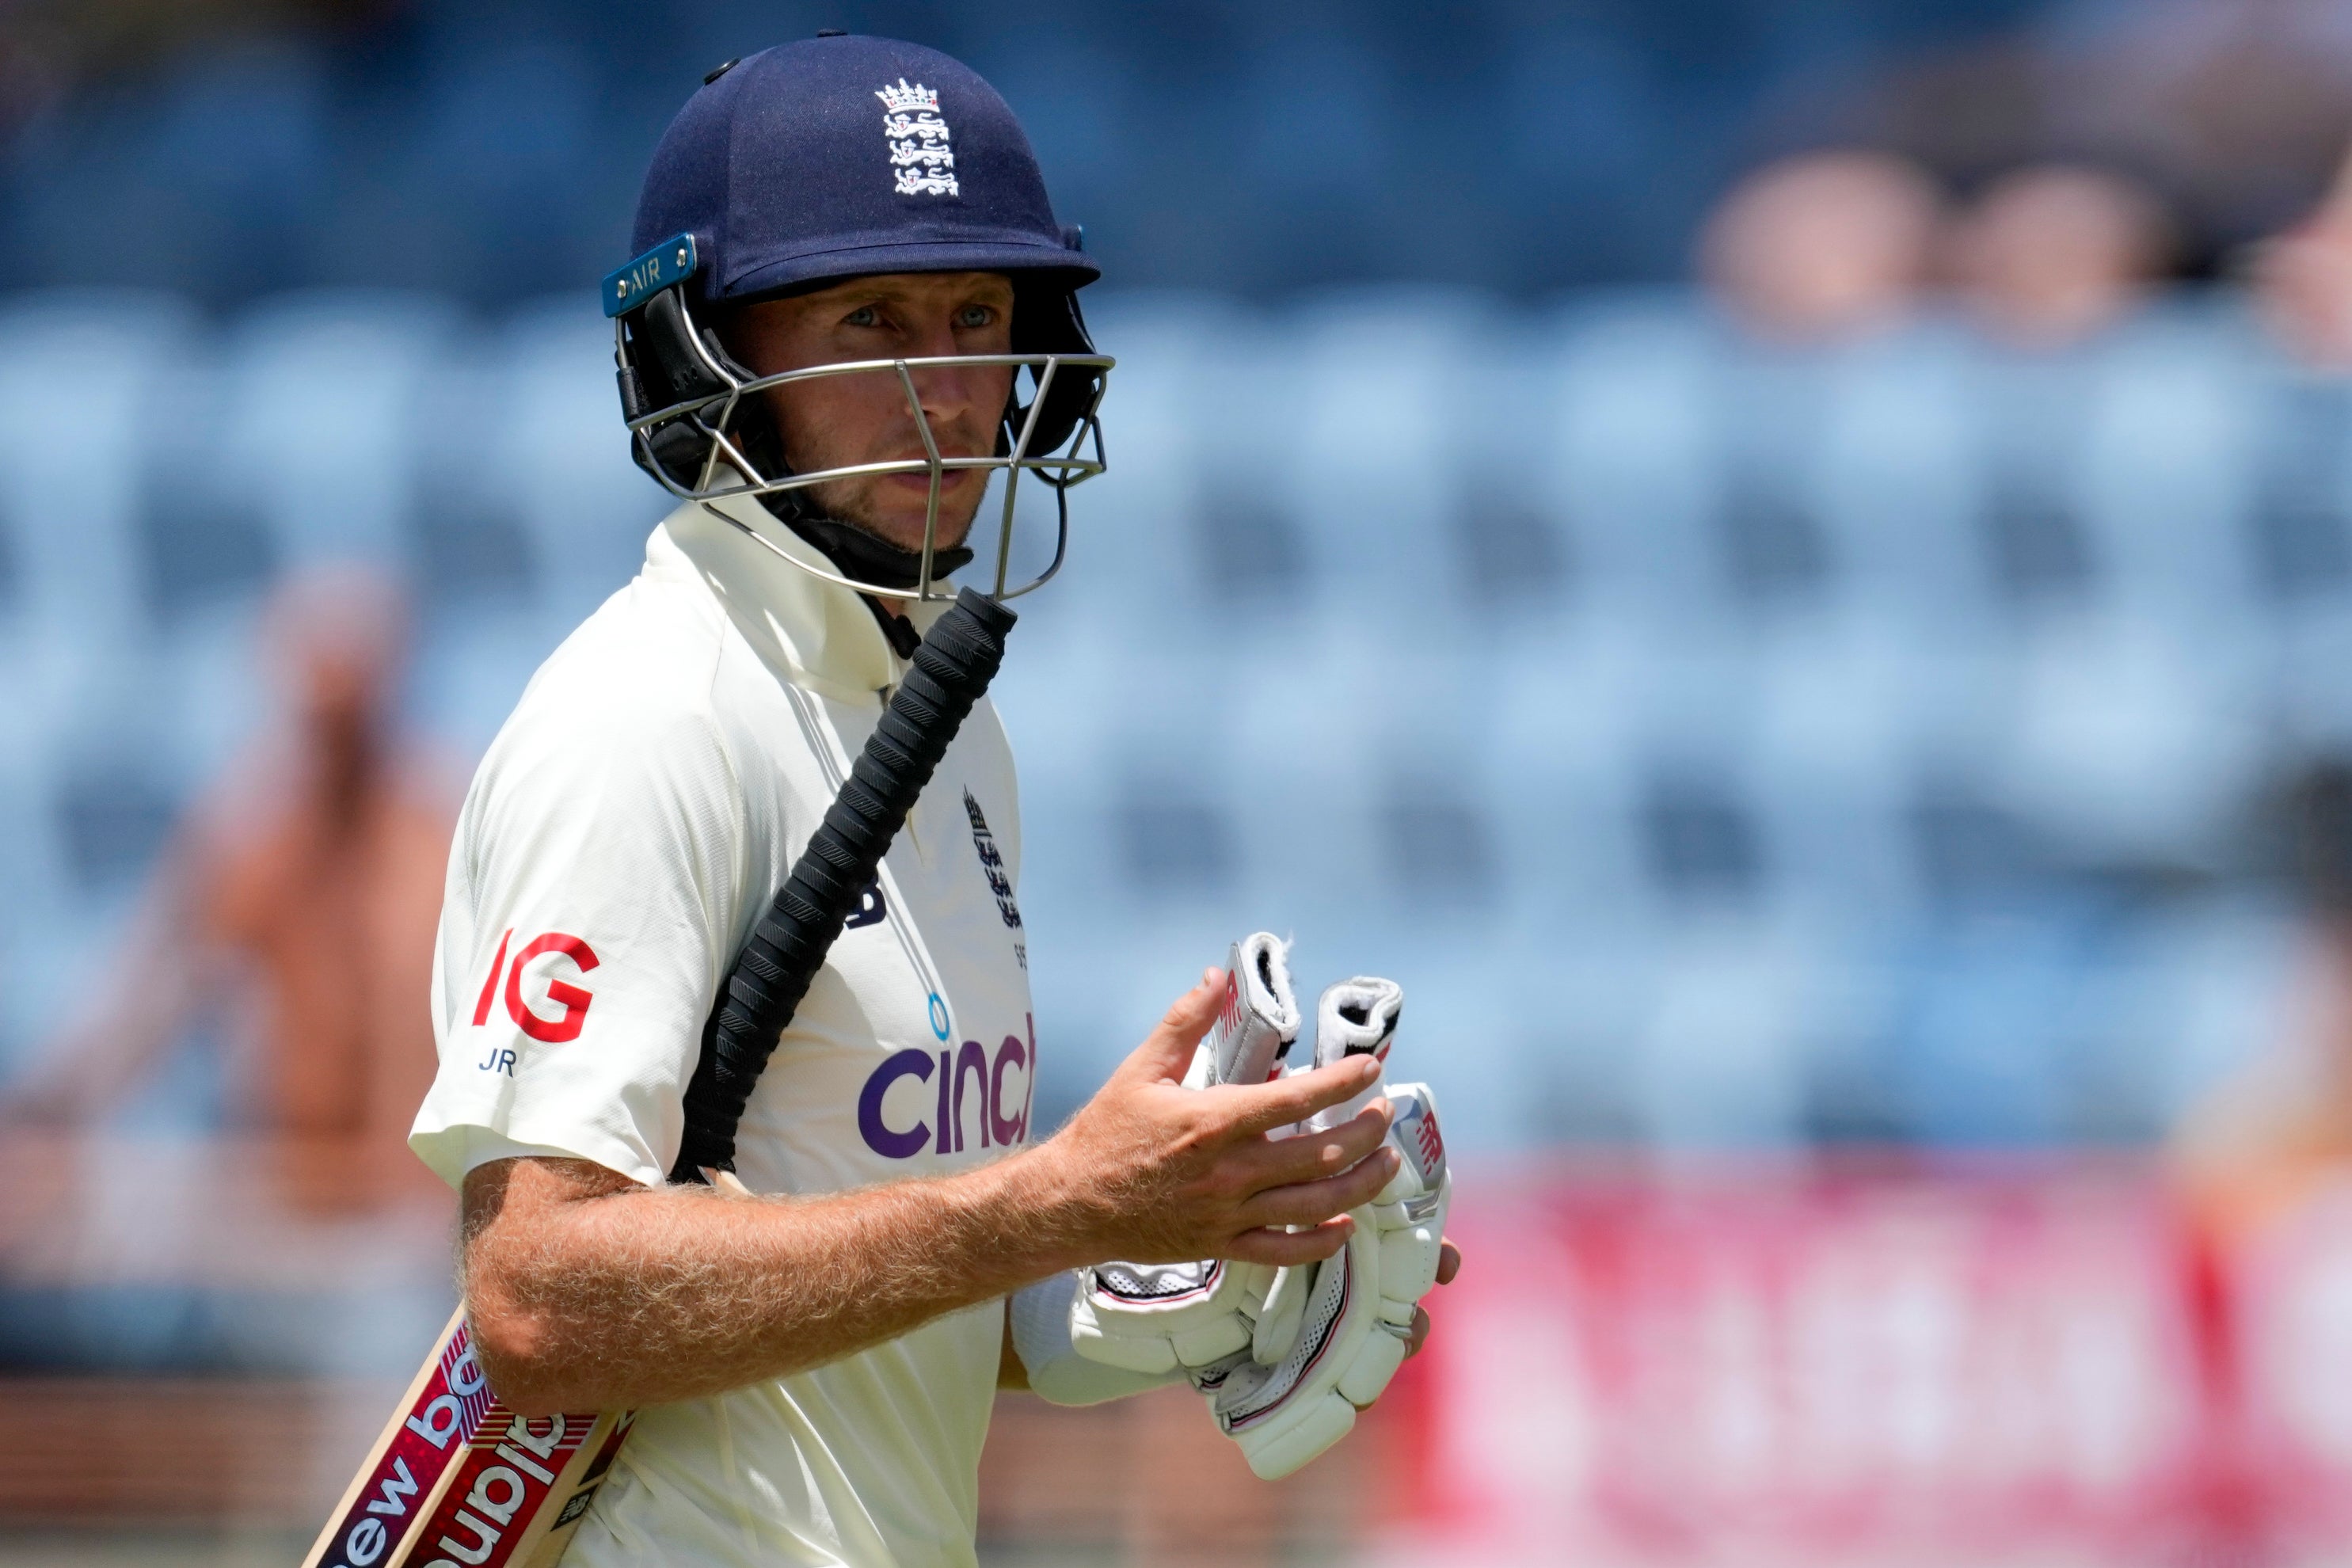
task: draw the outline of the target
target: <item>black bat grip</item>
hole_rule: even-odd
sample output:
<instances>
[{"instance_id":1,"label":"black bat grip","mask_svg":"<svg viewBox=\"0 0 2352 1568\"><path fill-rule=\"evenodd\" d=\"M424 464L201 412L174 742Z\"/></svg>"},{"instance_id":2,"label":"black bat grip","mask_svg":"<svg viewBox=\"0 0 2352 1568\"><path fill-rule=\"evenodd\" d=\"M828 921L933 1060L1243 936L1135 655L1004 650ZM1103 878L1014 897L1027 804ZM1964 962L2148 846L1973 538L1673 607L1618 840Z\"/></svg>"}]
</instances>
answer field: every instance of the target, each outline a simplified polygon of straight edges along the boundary
<instances>
[{"instance_id":1,"label":"black bat grip","mask_svg":"<svg viewBox=\"0 0 2352 1568\"><path fill-rule=\"evenodd\" d=\"M994 600L966 587L916 648L909 672L890 701L840 791L726 978L704 1030L699 1058L685 1096L684 1136L671 1180L701 1182L704 1170L732 1171L739 1121L768 1059L893 839L962 723L996 674L1014 614Z\"/></svg>"}]
</instances>

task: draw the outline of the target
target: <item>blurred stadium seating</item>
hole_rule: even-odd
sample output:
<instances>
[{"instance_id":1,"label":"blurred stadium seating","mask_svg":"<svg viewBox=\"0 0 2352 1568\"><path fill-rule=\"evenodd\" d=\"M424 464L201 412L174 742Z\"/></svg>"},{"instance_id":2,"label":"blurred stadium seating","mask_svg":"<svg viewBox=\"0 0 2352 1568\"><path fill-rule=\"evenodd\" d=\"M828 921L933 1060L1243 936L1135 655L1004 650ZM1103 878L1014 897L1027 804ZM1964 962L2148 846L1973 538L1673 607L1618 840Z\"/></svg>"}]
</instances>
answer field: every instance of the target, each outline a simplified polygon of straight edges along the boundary
<instances>
[{"instance_id":1,"label":"blurred stadium seating","mask_svg":"<svg viewBox=\"0 0 2352 1568\"><path fill-rule=\"evenodd\" d=\"M619 259L645 155L687 86L720 59L827 26L919 37L968 59L1004 89L1109 279L1087 309L1119 368L1106 411L1111 473L1077 494L1065 579L1028 600L997 697L1023 766L1022 881L1050 1128L1237 932L1291 931L1305 984L1376 969L1407 985L1406 1061L1446 1095L1471 1267L1437 1301L1440 1333L1351 1441L1281 1488L1256 1488L1181 1393L1077 1413L1002 1400L982 1477L985 1562L2246 1563L2338 1561L2352 1537L2352 1257L2337 1080L2292 1078L2217 1181L2172 1130L2252 1058L2344 1044L2294 1009L2346 954L2343 887L2291 889L2277 793L2313 759L2352 757L2352 326L2265 319L2250 300L2300 232L2326 315L2352 273L2352 197L2309 234L2352 125L2351 5L2053 0L1305 6L668 0L35 0L0 14L0 1093L106 994L145 994L125 932L176 826L240 780L288 677L263 605L291 574L353 562L407 581L416 616L403 722L461 777L549 650L632 571L666 501L626 459L589 280ZM0 1129L0 1563L286 1562L299 1548L449 1304L446 1195L289 1212L285 1153L236 1120L237 1019L208 1016L101 1127ZM1846 143L1910 156L1947 213L1886 332L1772 349L1694 240L1736 179L1780 152ZM1955 237L2003 172L2060 157L2146 184L2178 242L2148 271L2192 279L2063 350L2001 348Z\"/></svg>"},{"instance_id":2,"label":"blurred stadium seating","mask_svg":"<svg viewBox=\"0 0 2352 1568\"><path fill-rule=\"evenodd\" d=\"M1539 313L1464 294L1391 290L1262 311L1204 297L1112 295L1096 307L1101 340L1124 359L1108 408L1112 474L1081 493L1066 576L1033 600L1001 693L1027 790L1024 877L1052 1097L1073 1104L1195 965L1254 922L1297 932L1307 978L1375 968L1404 978L1465 1147L1504 1149L1601 1138L1676 1149L1859 1139L1994 1145L2144 1136L2270 1030L2284 929L2249 826L2262 790L2302 754L2352 741L2352 689L2335 653L2352 633L2352 405L2341 387L2273 360L2226 299L2182 295L2087 349L2019 361L1937 325L1821 356L1757 351L1678 292L1598 294ZM309 562L367 559L409 573L425 601L409 719L457 757L478 753L540 657L628 572L662 499L628 464L604 395L606 342L585 305L553 300L486 322L422 297L295 295L217 322L146 295L53 292L11 301L0 384L6 745L0 746L6 1063L26 1059L90 973L172 816L257 722L258 591Z\"/></svg>"},{"instance_id":3,"label":"blurred stadium seating","mask_svg":"<svg viewBox=\"0 0 2352 1568\"><path fill-rule=\"evenodd\" d=\"M20 285L99 281L166 287L220 304L310 283L426 283L481 304L575 285L617 264L646 153L688 88L717 63L828 26L919 39L966 59L1007 94L1052 171L1056 206L1129 282L1270 290L1368 277L1429 277L1514 290L1670 274L1683 262L1690 226L1742 161L1759 115L1786 110L1793 89L1849 88L1906 52L2034 17L2049 0L1937 0L1795 13L1771 0L1703 0L1570 11L1484 0L1435 16L1403 0L1273 10L1223 1L1107 7L1076 0L1016 0L982 8L922 0L209 0L196 7L36 0L0 23L17 65L0 77L0 130L28 124L0 153L0 230Z\"/></svg>"},{"instance_id":4,"label":"blurred stadium seating","mask_svg":"<svg viewBox=\"0 0 2352 1568\"><path fill-rule=\"evenodd\" d=\"M2283 928L2258 867L2253 809L2275 773L2341 737L2341 705L2315 654L2344 615L2340 574L2265 568L2285 460L2297 465L2292 527L2317 542L2344 528L2344 426L2325 424L2334 392L2272 359L2225 300L2183 297L2091 349L2011 362L1941 326L1815 358L1755 351L1677 293L1587 297L1553 314L1505 311L1471 298L1399 292L1261 314L1181 298L1105 300L1102 338L1126 357L1111 404L1114 473L1086 496L1069 581L1037 600L1026 637L1086 652L1011 664L1001 701L1024 758L1031 830L1024 871L1047 1037L1063 1042L1066 1096L1100 1071L1195 961L1252 921L1297 931L1307 976L1373 967L1405 977L1423 1028L1442 1044L1458 1142L1495 1149L1602 1137L1676 1148L1851 1139L2003 1144L2147 1136L2217 1070L2266 1038ZM2305 405L2302 455L2287 459L2252 440L2287 405Z\"/></svg>"},{"instance_id":5,"label":"blurred stadium seating","mask_svg":"<svg viewBox=\"0 0 2352 1568\"><path fill-rule=\"evenodd\" d=\"M1844 1145L2021 1151L2147 1142L2218 1077L2275 1040L2295 926L2253 823L2276 777L2352 738L2352 396L2273 355L2229 294L2179 294L2084 348L2019 359L1938 321L1833 353L1759 350L1679 290L1596 292L1540 310L1424 288L1322 295L1278 310L1193 295L1109 294L1092 308L1101 341L1122 360L1106 411L1112 473L1077 494L1070 566L1025 612L998 697L1024 767L1022 904L1031 930L1048 1124L1086 1094L1195 969L1255 924L1295 932L1306 982L1376 970L1404 980L1412 1069L1440 1081L1469 1168L1570 1144L1689 1166ZM0 1077L34 1058L110 961L132 896L177 813L264 721L263 591L301 566L355 559L406 574L420 599L405 721L460 763L481 751L539 659L632 569L663 499L628 463L606 395L609 340L583 300L551 300L489 317L418 295L309 292L215 319L148 294L21 294L0 311ZM10 1232L1 1350L21 1377L16 1444L116 1392L72 1379L100 1367L262 1376L223 1405L193 1384L148 1384L206 1420L289 1433L315 1473L205 1492L179 1469L63 1462L25 1476L0 1512L20 1520L306 1518L441 1307L436 1217L304 1235L352 1290L207 1277L208 1237L133 1195L219 1118L201 1039L117 1122L139 1139L76 1155L89 1251ZM1461 1432L1498 1397L1482 1349L1433 1373L1434 1425L1390 1416L1371 1463L1425 1478L1415 1529L1460 1521ZM1025 1540L1134 1539L1148 1500L1073 1513L1027 1479L1069 1436L1024 1407L992 1460L991 1531ZM1498 1279L1462 1298L1464 1323L1571 1349L1621 1317L1564 1314ZM1677 1484L1640 1455L1582 1475L1603 1536L1651 1505L1610 1489ZM1529 1415L1640 1437L1649 1415L1587 1392ZM2007 1200L1946 1184L1930 1202L1996 1229ZM1108 1453L1176 1418L1145 1412L1093 1426ZM1320 1481L1267 1516L1275 1534L1334 1505ZM2137 1310L2190 1310L2145 1257ZM1547 1187L1571 1211L1608 1184Z\"/></svg>"}]
</instances>

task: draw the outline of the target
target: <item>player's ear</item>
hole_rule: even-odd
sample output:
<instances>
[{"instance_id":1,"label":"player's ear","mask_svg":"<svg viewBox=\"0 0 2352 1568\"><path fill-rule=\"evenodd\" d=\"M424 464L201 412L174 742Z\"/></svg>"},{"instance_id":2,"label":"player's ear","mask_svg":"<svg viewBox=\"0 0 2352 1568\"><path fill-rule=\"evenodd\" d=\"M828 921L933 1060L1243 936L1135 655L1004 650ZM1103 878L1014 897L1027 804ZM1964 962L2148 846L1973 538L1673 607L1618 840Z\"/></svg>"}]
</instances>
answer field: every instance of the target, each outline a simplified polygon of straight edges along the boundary
<instances>
[{"instance_id":1,"label":"player's ear","mask_svg":"<svg viewBox=\"0 0 2352 1568\"><path fill-rule=\"evenodd\" d=\"M1023 273L1013 278L1012 351L1016 353L1091 354L1096 352L1074 289L1048 277ZM1064 365L1040 407L1029 447L1033 452L1053 451L1067 441L1100 392L1101 372ZM1016 430L1026 411L1016 392L1008 421ZM1030 370L1033 394L1038 372Z\"/></svg>"},{"instance_id":2,"label":"player's ear","mask_svg":"<svg viewBox=\"0 0 2352 1568\"><path fill-rule=\"evenodd\" d=\"M704 343L721 364L746 381L760 375L760 312L768 306L766 302L740 303L729 301L706 304L698 312L702 320Z\"/></svg>"},{"instance_id":3,"label":"player's ear","mask_svg":"<svg viewBox=\"0 0 2352 1568\"><path fill-rule=\"evenodd\" d=\"M701 341L714 360L730 374L746 383L762 374L763 355L758 351L764 324L761 314L777 309L774 300L710 302L697 309ZM730 430L745 454L765 475L781 476L790 471L781 431L763 395L755 395L738 406Z\"/></svg>"}]
</instances>

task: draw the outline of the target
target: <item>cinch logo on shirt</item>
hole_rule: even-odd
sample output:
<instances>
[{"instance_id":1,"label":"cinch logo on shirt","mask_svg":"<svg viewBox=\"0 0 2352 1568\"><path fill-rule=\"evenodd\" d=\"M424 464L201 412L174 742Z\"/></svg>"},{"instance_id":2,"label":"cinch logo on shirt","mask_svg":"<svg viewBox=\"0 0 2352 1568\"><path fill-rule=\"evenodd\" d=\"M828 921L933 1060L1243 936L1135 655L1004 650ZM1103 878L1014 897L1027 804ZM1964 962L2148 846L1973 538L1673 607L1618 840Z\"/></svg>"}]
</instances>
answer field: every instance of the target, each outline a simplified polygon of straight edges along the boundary
<instances>
[{"instance_id":1,"label":"cinch logo on shirt","mask_svg":"<svg viewBox=\"0 0 2352 1568\"><path fill-rule=\"evenodd\" d=\"M501 973L505 973L504 1006L512 1022L530 1037L546 1043L563 1043L579 1037L593 999L593 993L550 975L546 980L544 1001L562 1009L559 1016L549 1017L526 1003L522 992L525 967L535 958L551 952L568 957L582 974L596 969L601 963L588 943L575 936L552 931L529 940L508 963L508 950L513 933L510 928L503 935L471 1020L474 1027L487 1024ZM502 1071L511 1078L516 1053L509 1048L498 1048L477 1067L484 1071Z\"/></svg>"},{"instance_id":2,"label":"cinch logo on shirt","mask_svg":"<svg viewBox=\"0 0 2352 1568\"><path fill-rule=\"evenodd\" d=\"M864 1141L877 1153L895 1161L912 1158L929 1147L938 1155L964 1151L968 1091L981 1147L1012 1147L1026 1140L1034 1097L1036 1060L1033 1017L1028 1020L1030 1040L1007 1035L992 1054L978 1040L966 1041L955 1051L908 1047L887 1058L870 1074L858 1097L858 1126ZM903 1079L937 1083L934 1116L895 1126L885 1114L884 1097ZM1024 1068L1024 1082L1008 1097L1005 1078L1009 1066Z\"/></svg>"}]
</instances>

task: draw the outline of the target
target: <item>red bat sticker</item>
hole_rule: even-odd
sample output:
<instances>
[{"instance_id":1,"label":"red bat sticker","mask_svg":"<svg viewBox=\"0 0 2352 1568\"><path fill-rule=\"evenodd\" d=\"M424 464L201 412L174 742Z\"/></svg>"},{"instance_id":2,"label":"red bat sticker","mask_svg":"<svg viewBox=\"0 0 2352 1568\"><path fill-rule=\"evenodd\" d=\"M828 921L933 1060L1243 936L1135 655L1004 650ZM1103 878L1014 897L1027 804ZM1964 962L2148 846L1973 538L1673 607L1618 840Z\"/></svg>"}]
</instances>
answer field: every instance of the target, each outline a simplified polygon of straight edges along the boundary
<instances>
[{"instance_id":1,"label":"red bat sticker","mask_svg":"<svg viewBox=\"0 0 2352 1568\"><path fill-rule=\"evenodd\" d=\"M468 1444L462 1468L422 1531L418 1547L470 1568L504 1568L539 1515L562 1474L597 1421L593 1414L523 1418L501 1408L492 1413Z\"/></svg>"},{"instance_id":2,"label":"red bat sticker","mask_svg":"<svg viewBox=\"0 0 2352 1568\"><path fill-rule=\"evenodd\" d=\"M427 1502L445 1472L468 1452L467 1442L479 1428L494 1402L471 1345L468 1327L461 1321L446 1341L432 1374L424 1384L375 1466L364 1479L331 1533L331 1546L319 1560L320 1568L373 1568L413 1528L415 1510Z\"/></svg>"}]
</instances>

